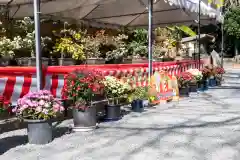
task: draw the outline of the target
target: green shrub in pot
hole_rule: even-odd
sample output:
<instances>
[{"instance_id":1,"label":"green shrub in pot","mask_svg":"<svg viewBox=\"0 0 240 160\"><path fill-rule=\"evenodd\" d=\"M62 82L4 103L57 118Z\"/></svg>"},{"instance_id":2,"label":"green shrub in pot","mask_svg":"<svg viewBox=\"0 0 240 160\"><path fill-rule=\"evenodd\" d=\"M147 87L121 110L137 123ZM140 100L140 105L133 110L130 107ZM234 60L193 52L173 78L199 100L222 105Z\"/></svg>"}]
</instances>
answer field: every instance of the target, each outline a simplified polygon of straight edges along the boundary
<instances>
[{"instance_id":1,"label":"green shrub in pot","mask_svg":"<svg viewBox=\"0 0 240 160\"><path fill-rule=\"evenodd\" d=\"M144 106L147 106L148 105L148 101L147 101L149 97L148 94L148 88L146 87L137 87L137 89L136 87L131 95L130 93L129 100L130 101L131 101L132 110L138 112L142 112L144 110Z\"/></svg>"}]
</instances>

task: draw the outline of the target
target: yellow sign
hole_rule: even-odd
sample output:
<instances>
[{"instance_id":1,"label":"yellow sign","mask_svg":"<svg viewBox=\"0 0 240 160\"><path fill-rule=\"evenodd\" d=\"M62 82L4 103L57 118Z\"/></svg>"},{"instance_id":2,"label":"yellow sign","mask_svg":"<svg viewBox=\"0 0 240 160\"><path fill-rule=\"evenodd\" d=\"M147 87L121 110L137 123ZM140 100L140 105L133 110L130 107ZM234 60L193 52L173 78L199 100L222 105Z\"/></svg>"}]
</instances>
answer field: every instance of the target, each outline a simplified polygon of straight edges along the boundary
<instances>
[{"instance_id":1,"label":"yellow sign","mask_svg":"<svg viewBox=\"0 0 240 160\"><path fill-rule=\"evenodd\" d=\"M171 76L166 72L155 72L153 76L151 77L150 90L150 95L155 97L157 99L154 101L158 102L163 101L168 101L174 99L172 98L177 99L177 97L179 97L178 89L178 85L177 80L175 76Z\"/></svg>"}]
</instances>

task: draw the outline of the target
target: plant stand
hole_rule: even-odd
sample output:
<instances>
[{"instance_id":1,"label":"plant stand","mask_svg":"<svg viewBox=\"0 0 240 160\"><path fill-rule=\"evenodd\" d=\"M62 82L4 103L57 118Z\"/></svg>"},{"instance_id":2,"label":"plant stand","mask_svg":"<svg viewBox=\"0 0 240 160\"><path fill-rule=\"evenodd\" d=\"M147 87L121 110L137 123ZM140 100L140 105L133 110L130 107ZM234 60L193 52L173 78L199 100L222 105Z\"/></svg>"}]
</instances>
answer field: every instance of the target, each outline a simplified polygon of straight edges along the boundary
<instances>
[{"instance_id":1,"label":"plant stand","mask_svg":"<svg viewBox=\"0 0 240 160\"><path fill-rule=\"evenodd\" d=\"M23 57L21 58L16 58L16 60L20 66L36 66L36 58L30 57ZM42 63L44 66L48 66L49 62L49 58L46 58L42 57Z\"/></svg>"},{"instance_id":2,"label":"plant stand","mask_svg":"<svg viewBox=\"0 0 240 160\"><path fill-rule=\"evenodd\" d=\"M140 112L140 113L144 111L144 101L142 100L135 100L131 103L132 109L135 113L136 112Z\"/></svg>"},{"instance_id":3,"label":"plant stand","mask_svg":"<svg viewBox=\"0 0 240 160\"><path fill-rule=\"evenodd\" d=\"M28 140L30 144L46 144L52 142L53 139L52 134L52 123L51 121L43 120L30 120L24 119L24 121L28 123L27 131L28 133Z\"/></svg>"},{"instance_id":4,"label":"plant stand","mask_svg":"<svg viewBox=\"0 0 240 160\"><path fill-rule=\"evenodd\" d=\"M119 105L113 105L107 104L105 107L105 116L104 121L116 121L122 118L121 115L121 106Z\"/></svg>"},{"instance_id":5,"label":"plant stand","mask_svg":"<svg viewBox=\"0 0 240 160\"><path fill-rule=\"evenodd\" d=\"M189 88L187 87L183 87L185 88L179 88L179 93L180 97L189 97Z\"/></svg>"},{"instance_id":6,"label":"plant stand","mask_svg":"<svg viewBox=\"0 0 240 160\"><path fill-rule=\"evenodd\" d=\"M73 111L73 121L74 125L72 129L73 131L78 132L90 131L96 129L97 116L96 115L96 108L94 107L89 107L84 111L82 111L74 108L72 111Z\"/></svg>"},{"instance_id":7,"label":"plant stand","mask_svg":"<svg viewBox=\"0 0 240 160\"><path fill-rule=\"evenodd\" d=\"M99 58L89 58L87 59L86 60L86 64L91 64L89 65L94 64L105 64L105 59Z\"/></svg>"},{"instance_id":8,"label":"plant stand","mask_svg":"<svg viewBox=\"0 0 240 160\"><path fill-rule=\"evenodd\" d=\"M124 58L123 60L123 64L129 64L142 63L146 63L149 61L145 58L134 59L128 58Z\"/></svg>"}]
</instances>

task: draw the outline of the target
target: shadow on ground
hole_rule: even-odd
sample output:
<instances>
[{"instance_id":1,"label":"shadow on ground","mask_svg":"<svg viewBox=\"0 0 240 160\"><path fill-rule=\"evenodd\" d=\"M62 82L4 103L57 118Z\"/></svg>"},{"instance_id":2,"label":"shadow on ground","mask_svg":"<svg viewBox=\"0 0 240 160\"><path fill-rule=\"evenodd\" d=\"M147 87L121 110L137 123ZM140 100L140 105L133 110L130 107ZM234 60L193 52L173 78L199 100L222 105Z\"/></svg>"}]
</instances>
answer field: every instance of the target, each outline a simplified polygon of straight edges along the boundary
<instances>
[{"instance_id":1,"label":"shadow on ground","mask_svg":"<svg viewBox=\"0 0 240 160\"><path fill-rule=\"evenodd\" d=\"M15 136L7 137L0 139L0 155L1 155L8 151L9 150L18 146L20 146L28 143L28 136L26 135L19 135ZM58 138L64 135L65 134L70 133L70 131L68 127L53 127L53 139Z\"/></svg>"}]
</instances>

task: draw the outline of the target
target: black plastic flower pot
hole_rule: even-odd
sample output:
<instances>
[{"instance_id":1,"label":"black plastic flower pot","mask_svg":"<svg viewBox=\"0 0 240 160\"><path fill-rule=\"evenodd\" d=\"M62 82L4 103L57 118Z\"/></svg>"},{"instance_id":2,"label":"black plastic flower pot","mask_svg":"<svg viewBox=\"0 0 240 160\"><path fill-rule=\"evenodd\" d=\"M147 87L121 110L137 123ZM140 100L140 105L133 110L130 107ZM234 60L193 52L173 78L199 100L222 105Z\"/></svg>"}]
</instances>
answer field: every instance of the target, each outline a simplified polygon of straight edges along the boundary
<instances>
[{"instance_id":1,"label":"black plastic flower pot","mask_svg":"<svg viewBox=\"0 0 240 160\"><path fill-rule=\"evenodd\" d=\"M216 84L217 86L221 86L221 80L216 80Z\"/></svg>"},{"instance_id":2,"label":"black plastic flower pot","mask_svg":"<svg viewBox=\"0 0 240 160\"><path fill-rule=\"evenodd\" d=\"M217 84L216 79L214 78L210 78L208 82L209 87L215 87Z\"/></svg>"},{"instance_id":3,"label":"black plastic flower pot","mask_svg":"<svg viewBox=\"0 0 240 160\"><path fill-rule=\"evenodd\" d=\"M204 80L200 82L199 85L198 91L202 92L208 90L208 80Z\"/></svg>"},{"instance_id":4,"label":"black plastic flower pot","mask_svg":"<svg viewBox=\"0 0 240 160\"><path fill-rule=\"evenodd\" d=\"M188 97L189 95L189 88L187 87L181 87L183 88L179 88L179 95L182 97Z\"/></svg>"},{"instance_id":5,"label":"black plastic flower pot","mask_svg":"<svg viewBox=\"0 0 240 160\"><path fill-rule=\"evenodd\" d=\"M198 86L197 84L190 84L189 87L189 92L197 92Z\"/></svg>"},{"instance_id":6,"label":"black plastic flower pot","mask_svg":"<svg viewBox=\"0 0 240 160\"><path fill-rule=\"evenodd\" d=\"M113 121L121 119L121 106L119 105L115 105L107 104L105 107L105 116L104 120L107 121Z\"/></svg>"},{"instance_id":7,"label":"black plastic flower pot","mask_svg":"<svg viewBox=\"0 0 240 160\"><path fill-rule=\"evenodd\" d=\"M76 108L73 108L73 122L74 124L73 131L88 131L92 130L96 128L97 117L96 108L94 107L86 107L86 109L84 110L80 110Z\"/></svg>"},{"instance_id":8,"label":"black plastic flower pot","mask_svg":"<svg viewBox=\"0 0 240 160\"><path fill-rule=\"evenodd\" d=\"M144 101L142 100L133 100L132 104L131 102L132 110L135 112L143 112L144 110Z\"/></svg>"},{"instance_id":9,"label":"black plastic flower pot","mask_svg":"<svg viewBox=\"0 0 240 160\"><path fill-rule=\"evenodd\" d=\"M28 133L28 140L30 144L46 144L52 142L53 139L52 134L52 123L51 121L43 120L25 120L27 119L23 120L28 123L27 131Z\"/></svg>"}]
</instances>

